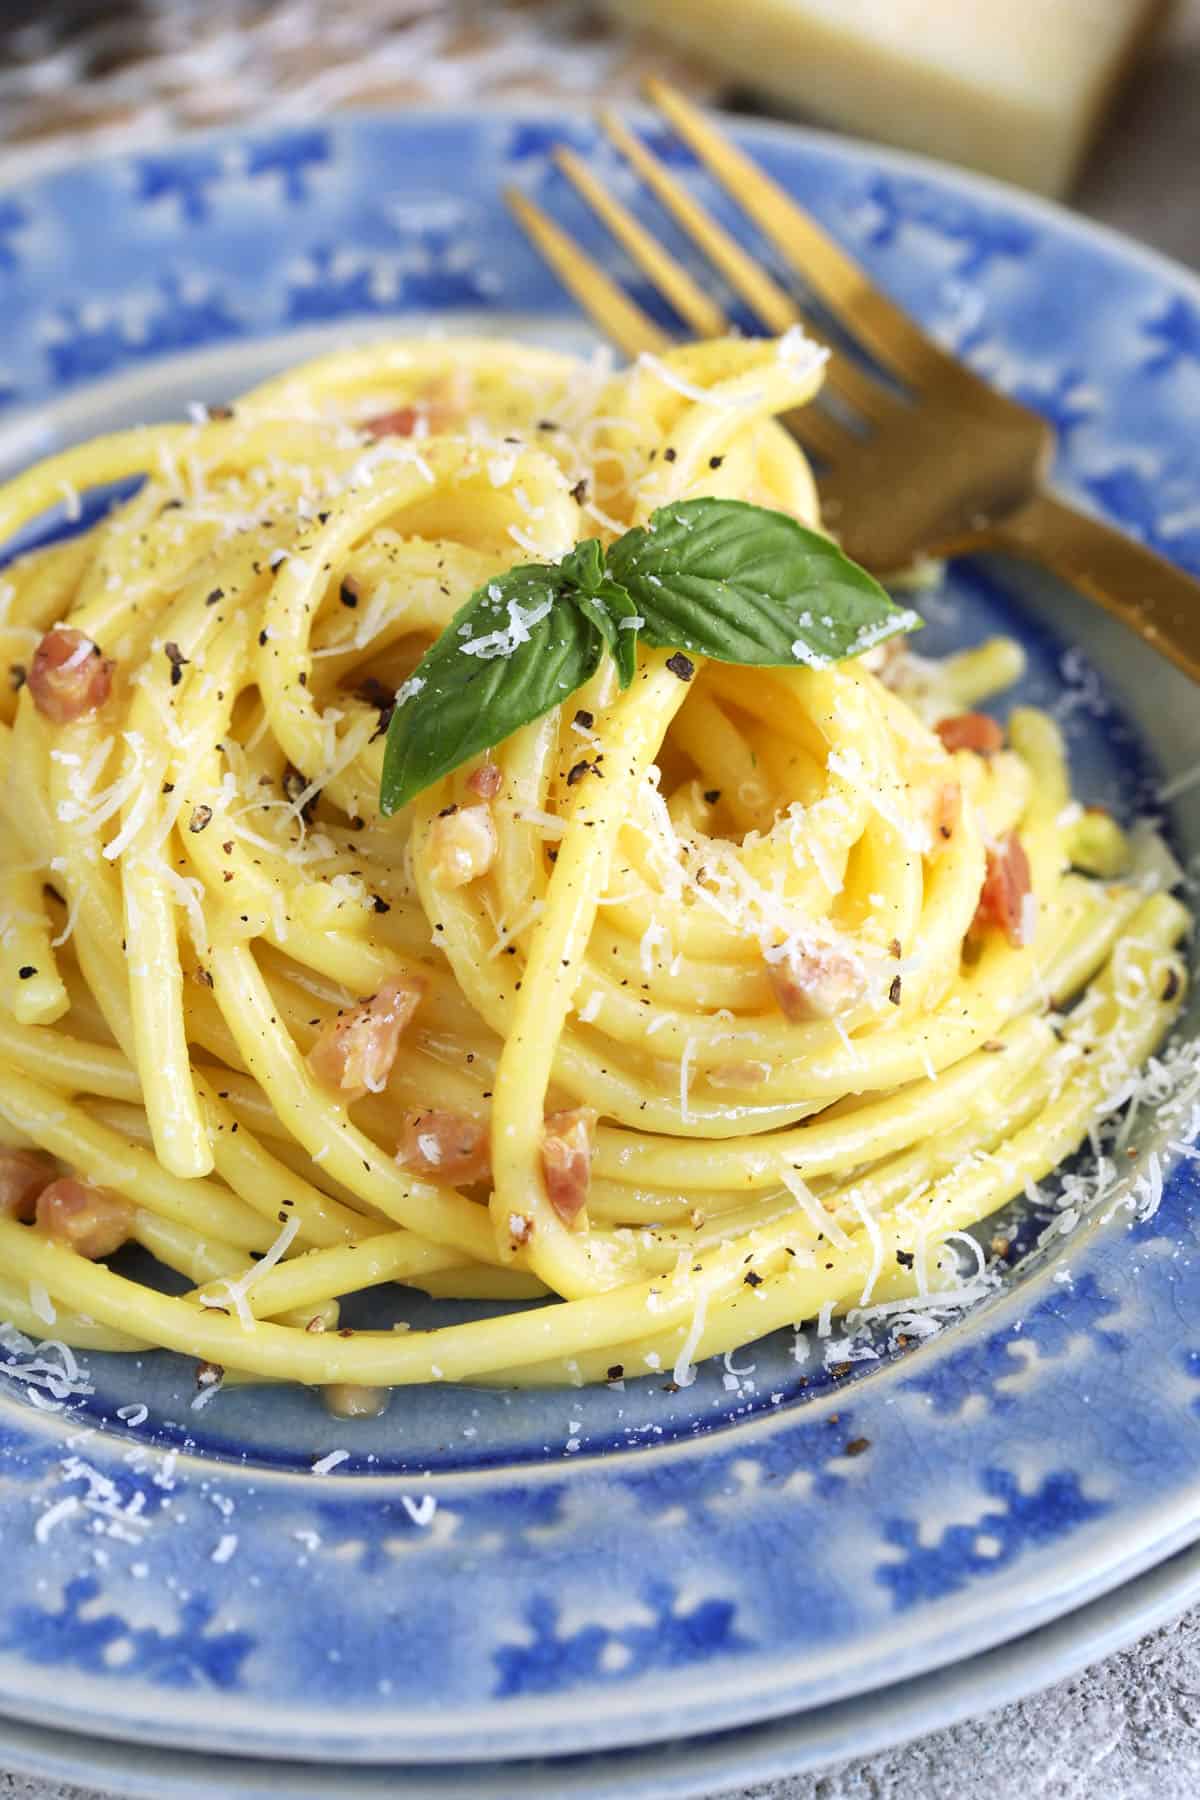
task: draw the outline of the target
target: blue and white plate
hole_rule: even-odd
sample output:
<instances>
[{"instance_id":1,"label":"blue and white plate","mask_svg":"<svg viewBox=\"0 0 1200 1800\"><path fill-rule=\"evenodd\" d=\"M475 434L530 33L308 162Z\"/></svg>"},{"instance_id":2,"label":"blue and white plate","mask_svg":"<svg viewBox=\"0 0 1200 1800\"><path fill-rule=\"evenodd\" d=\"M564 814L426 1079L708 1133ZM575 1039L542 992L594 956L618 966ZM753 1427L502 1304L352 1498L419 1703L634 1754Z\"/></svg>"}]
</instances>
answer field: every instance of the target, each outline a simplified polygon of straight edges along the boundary
<instances>
[{"instance_id":1,"label":"blue and white plate","mask_svg":"<svg viewBox=\"0 0 1200 1800\"><path fill-rule=\"evenodd\" d=\"M197 1411L191 1368L178 1358L72 1358L7 1337L0 1351L0 1713L52 1727L153 1744L309 1762L461 1763L610 1749L753 1724L885 1688L978 1654L1084 1605L1200 1535L1200 1185L1182 1143L1194 1121L1186 1093L1169 1123L1144 1106L1131 1131L1130 1202L1071 1220L1051 1186L1009 1222L1013 1242L1043 1247L973 1312L919 1345L781 1337L707 1369L681 1393L651 1379L597 1392L402 1391L381 1421L334 1422L305 1391L233 1389ZM375 333L472 328L585 345L589 334L510 222L499 194L512 179L539 191L607 255L546 161L560 138L605 158L584 120L487 113L354 118L295 130L248 131L65 169L0 196L0 463L13 467L61 442L233 393L286 361ZM1200 289L1180 270L1016 193L923 163L800 132L744 123L735 134L942 339L1058 425L1063 487L1200 572ZM1083 798L1152 806L1161 787L1200 763L1196 691L1087 603L1016 565L970 563L925 603L935 649L1003 627L1025 639L1031 663L1020 696L1051 707L1067 729ZM1168 809L1181 861L1200 845L1200 781ZM672 150L678 170L724 212L704 177Z\"/></svg>"}]
</instances>

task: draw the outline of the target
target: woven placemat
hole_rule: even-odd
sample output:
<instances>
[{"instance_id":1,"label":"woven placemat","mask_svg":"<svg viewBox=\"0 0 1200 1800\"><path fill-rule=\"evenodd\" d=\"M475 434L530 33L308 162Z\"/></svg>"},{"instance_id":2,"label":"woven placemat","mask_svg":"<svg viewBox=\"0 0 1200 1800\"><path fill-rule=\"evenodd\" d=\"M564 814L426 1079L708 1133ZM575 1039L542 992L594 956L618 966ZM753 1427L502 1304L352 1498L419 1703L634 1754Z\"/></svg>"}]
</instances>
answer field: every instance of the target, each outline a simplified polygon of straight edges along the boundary
<instances>
[{"instance_id":1,"label":"woven placemat","mask_svg":"<svg viewBox=\"0 0 1200 1800\"><path fill-rule=\"evenodd\" d=\"M701 99L720 97L720 80L652 37L608 22L585 0L290 0L75 0L35 7L10 0L0 8L0 164L9 176L83 150L142 146L184 129L254 120L300 120L346 108L470 104L482 101L580 101L632 99L646 75L660 74Z\"/></svg>"}]
</instances>

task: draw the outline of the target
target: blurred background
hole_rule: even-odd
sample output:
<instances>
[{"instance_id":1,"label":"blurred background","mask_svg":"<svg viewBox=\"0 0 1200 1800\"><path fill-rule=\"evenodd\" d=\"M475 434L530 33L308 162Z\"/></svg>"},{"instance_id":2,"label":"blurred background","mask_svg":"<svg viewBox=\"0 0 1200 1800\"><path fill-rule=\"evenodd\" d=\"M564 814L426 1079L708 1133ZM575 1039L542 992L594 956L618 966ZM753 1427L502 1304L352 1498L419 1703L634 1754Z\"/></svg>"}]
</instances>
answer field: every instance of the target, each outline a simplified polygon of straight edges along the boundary
<instances>
[{"instance_id":1,"label":"blurred background","mask_svg":"<svg viewBox=\"0 0 1200 1800\"><path fill-rule=\"evenodd\" d=\"M5 0L0 10L0 172L9 174L87 147L142 146L185 128L252 120L303 119L344 108L633 99L644 76L662 73L696 96L739 109L801 118L945 157L1056 196L1194 265L1200 263L1200 0L877 0L738 0L733 31L728 0L37 0Z\"/></svg>"}]
</instances>

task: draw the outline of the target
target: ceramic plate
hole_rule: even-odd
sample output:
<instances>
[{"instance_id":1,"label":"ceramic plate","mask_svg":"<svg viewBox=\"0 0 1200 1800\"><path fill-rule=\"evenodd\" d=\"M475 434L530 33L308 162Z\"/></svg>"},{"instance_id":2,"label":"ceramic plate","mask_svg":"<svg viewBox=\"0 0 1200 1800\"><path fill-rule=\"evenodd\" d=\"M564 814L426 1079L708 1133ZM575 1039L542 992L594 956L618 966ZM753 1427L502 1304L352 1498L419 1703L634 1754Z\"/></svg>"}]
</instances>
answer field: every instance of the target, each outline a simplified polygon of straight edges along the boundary
<instances>
[{"instance_id":1,"label":"ceramic plate","mask_svg":"<svg viewBox=\"0 0 1200 1800\"><path fill-rule=\"evenodd\" d=\"M177 1358L79 1358L10 1338L0 1352L0 1711L53 1728L243 1756L413 1764L583 1753L735 1728L881 1690L979 1654L1082 1606L1179 1548L1200 1531L1200 1269L1194 1255L1200 1193L1190 1156L1193 1008L1182 1024L1170 1119L1145 1106L1131 1126L1127 1177L1090 1216L1049 1185L1005 1227L1017 1248L1042 1245L976 1309L918 1345L787 1334L708 1369L680 1393L653 1379L581 1394L406 1390L379 1422L335 1423L306 1392L234 1389L198 1411L191 1367ZM376 332L482 328L563 344L589 341L571 309L508 220L499 192L510 179L544 192L583 237L595 237L547 166L548 148L562 137L607 161L582 119L475 113L356 118L299 129L239 133L65 169L0 195L0 457L13 467L57 443L231 394L285 361ZM1063 486L1200 572L1200 290L1183 272L1023 196L930 165L798 131L745 124L736 133L944 342L1057 423ZM1167 812L1182 860L1200 845L1200 710L1187 683L1085 603L1028 569L972 561L923 600L932 651L1003 627L1025 640L1030 668L1019 695L1054 710L1067 732L1083 799ZM687 181L709 185L678 151L669 152ZM424 1302L386 1298L420 1322Z\"/></svg>"},{"instance_id":2,"label":"ceramic plate","mask_svg":"<svg viewBox=\"0 0 1200 1800\"><path fill-rule=\"evenodd\" d=\"M1079 1610L946 1669L781 1719L680 1741L573 1756L482 1764L341 1765L336 1777L338 1800L513 1800L683 1800L690 1800L876 1752L936 1727L949 1725L1073 1675L1092 1659L1111 1654L1172 1618L1200 1597L1200 1547L1192 1546ZM229 1757L168 1749L58 1731L11 1719L0 1721L0 1764L49 1780L110 1787L141 1800L213 1800L329 1800L331 1775L328 1765Z\"/></svg>"}]
</instances>

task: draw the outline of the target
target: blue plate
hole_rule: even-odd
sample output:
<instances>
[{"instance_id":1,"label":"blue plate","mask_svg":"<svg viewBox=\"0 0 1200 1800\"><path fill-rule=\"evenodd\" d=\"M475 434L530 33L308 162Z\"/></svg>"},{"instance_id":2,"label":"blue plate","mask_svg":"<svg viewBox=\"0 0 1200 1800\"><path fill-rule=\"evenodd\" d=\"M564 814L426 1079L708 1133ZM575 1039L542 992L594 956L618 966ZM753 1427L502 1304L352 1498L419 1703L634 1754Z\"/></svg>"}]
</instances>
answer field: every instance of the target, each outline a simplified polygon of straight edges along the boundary
<instances>
[{"instance_id":1,"label":"blue plate","mask_svg":"<svg viewBox=\"0 0 1200 1800\"><path fill-rule=\"evenodd\" d=\"M334 1423L305 1391L234 1389L197 1411L191 1368L174 1357L65 1359L53 1349L0 1348L1 1712L89 1734L263 1757L447 1764L598 1750L742 1726L905 1682L1025 1633L1117 1586L1200 1533L1200 1271L1193 1254L1200 1199L1192 1161L1168 1150L1189 1122L1187 1106L1172 1125L1146 1112L1133 1131L1134 1171L1164 1153L1170 1172L1153 1218L1087 1217L1011 1275L981 1307L918 1348L777 1339L707 1370L682 1393L651 1379L593 1393L405 1390L381 1421ZM499 190L510 179L544 190L585 239L595 235L546 164L560 138L604 158L584 120L495 113L353 118L319 126L194 140L160 152L67 168L0 197L0 461L14 466L61 442L228 394L313 349L432 324L586 344L587 332L506 217ZM1059 425L1061 483L1183 563L1200 571L1200 295L1183 272L1023 196L919 162L801 132L744 124L737 136L942 339ZM1028 569L979 562L958 566L927 604L934 650L1000 628L1018 632L1031 657L1021 696L1052 707L1067 729L1083 798L1151 805L1162 780L1200 763L1195 690L1095 609ZM1171 821L1182 857L1200 844L1200 783L1182 791ZM1016 1244L1034 1242L1056 1218L1049 1188L1044 1209L1020 1208L1007 1227ZM391 1316L427 1317L420 1301L388 1295ZM707 193L705 179L675 150L682 174Z\"/></svg>"}]
</instances>

